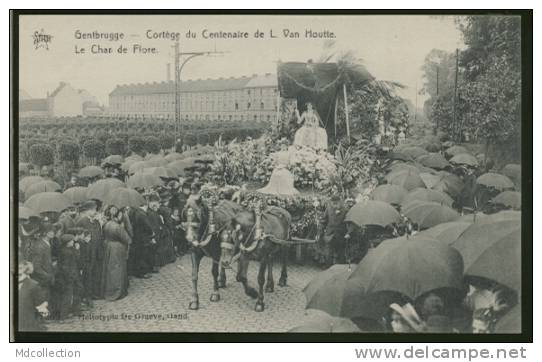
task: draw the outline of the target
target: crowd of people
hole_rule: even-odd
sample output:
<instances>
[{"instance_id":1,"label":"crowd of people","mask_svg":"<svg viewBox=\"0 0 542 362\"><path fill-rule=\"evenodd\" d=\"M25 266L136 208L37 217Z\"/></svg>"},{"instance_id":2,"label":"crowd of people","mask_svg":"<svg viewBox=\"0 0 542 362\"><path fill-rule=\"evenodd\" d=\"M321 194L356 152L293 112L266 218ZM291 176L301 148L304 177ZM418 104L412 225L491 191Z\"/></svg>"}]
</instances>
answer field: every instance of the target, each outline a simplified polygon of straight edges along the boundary
<instances>
[{"instance_id":1,"label":"crowd of people","mask_svg":"<svg viewBox=\"0 0 542 362\"><path fill-rule=\"evenodd\" d=\"M30 218L19 223L19 330L42 330L46 320L62 321L93 307L93 301L102 299L114 301L127 296L130 278L150 278L164 266L173 262L189 250L182 227L181 216L188 204L196 210L200 205L199 192L201 185L196 179L180 183L176 182L158 192L145 194L146 204L139 207L119 207L102 204L96 200L90 200L65 210L57 217ZM70 182L67 187L76 186L76 182Z\"/></svg>"}]
</instances>

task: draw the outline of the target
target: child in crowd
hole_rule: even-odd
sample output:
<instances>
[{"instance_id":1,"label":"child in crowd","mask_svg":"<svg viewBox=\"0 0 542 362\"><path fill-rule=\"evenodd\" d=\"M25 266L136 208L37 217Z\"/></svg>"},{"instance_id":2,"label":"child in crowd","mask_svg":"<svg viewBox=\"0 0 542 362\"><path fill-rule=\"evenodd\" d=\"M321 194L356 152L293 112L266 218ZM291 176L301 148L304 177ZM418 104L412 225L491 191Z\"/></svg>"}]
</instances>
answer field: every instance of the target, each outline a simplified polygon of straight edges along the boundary
<instances>
[{"instance_id":1,"label":"child in crowd","mask_svg":"<svg viewBox=\"0 0 542 362\"><path fill-rule=\"evenodd\" d=\"M30 276L33 272L33 266L31 262L23 260L18 263L18 326L20 331L40 331L45 329L43 323L42 318L49 315L47 298L43 288L40 287L37 282L30 278Z\"/></svg>"}]
</instances>

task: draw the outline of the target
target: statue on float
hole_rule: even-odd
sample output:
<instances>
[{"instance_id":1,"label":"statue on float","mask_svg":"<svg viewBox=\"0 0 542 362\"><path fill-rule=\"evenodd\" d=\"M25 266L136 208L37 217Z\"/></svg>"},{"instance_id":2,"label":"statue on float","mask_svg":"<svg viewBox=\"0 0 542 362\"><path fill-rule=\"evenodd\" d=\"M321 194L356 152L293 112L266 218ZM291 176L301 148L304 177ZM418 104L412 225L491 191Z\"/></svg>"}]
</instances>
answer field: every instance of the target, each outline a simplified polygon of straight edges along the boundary
<instances>
[{"instance_id":1,"label":"statue on float","mask_svg":"<svg viewBox=\"0 0 542 362\"><path fill-rule=\"evenodd\" d=\"M269 181L265 187L258 190L259 193L286 196L291 196L299 194L299 192L294 186L294 176L287 168L289 164L291 152L290 152L287 141L285 139L281 145L281 150L272 154L274 162L274 168Z\"/></svg>"},{"instance_id":2,"label":"statue on float","mask_svg":"<svg viewBox=\"0 0 542 362\"><path fill-rule=\"evenodd\" d=\"M265 187L257 190L262 193L285 196L290 196L299 194L299 192L294 186L295 177L288 169L290 163L290 159L300 148L309 148L319 152L327 152L328 140L327 134L324 128L320 126L321 122L317 111L313 109L312 103L307 103L307 110L300 115L296 106L295 111L298 124L302 124L301 128L298 129L295 134L293 145L289 146L287 140L283 140L281 146L281 150L272 154L274 161L274 168L269 181Z\"/></svg>"},{"instance_id":3,"label":"statue on float","mask_svg":"<svg viewBox=\"0 0 542 362\"><path fill-rule=\"evenodd\" d=\"M302 127L297 130L294 140L294 146L298 146L303 147L303 146L312 148L316 150L322 150L326 151L328 146L328 139L327 134L324 128L320 126L321 123L320 118L316 110L314 110L311 103L307 103L307 110L300 115L298 110L296 107L295 111L298 122L298 124L302 124Z\"/></svg>"}]
</instances>

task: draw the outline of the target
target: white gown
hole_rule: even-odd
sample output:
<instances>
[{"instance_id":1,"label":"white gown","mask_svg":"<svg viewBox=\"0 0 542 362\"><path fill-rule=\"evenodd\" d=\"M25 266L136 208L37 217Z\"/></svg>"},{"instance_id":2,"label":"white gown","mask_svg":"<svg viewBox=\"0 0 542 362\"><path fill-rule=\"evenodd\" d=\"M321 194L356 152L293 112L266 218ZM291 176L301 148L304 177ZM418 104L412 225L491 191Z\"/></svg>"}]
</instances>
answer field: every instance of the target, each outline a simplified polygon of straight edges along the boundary
<instances>
[{"instance_id":1,"label":"white gown","mask_svg":"<svg viewBox=\"0 0 542 362\"><path fill-rule=\"evenodd\" d=\"M265 187L258 190L257 191L262 193L275 195L290 196L299 194L299 191L294 186L294 176L287 168L290 155L288 151L279 151L274 154L276 166L275 167L268 183Z\"/></svg>"},{"instance_id":2,"label":"white gown","mask_svg":"<svg viewBox=\"0 0 542 362\"><path fill-rule=\"evenodd\" d=\"M301 118L303 125L295 134L294 141L295 146L312 148L316 150L327 150L328 142L327 134L324 128L320 127L319 117L316 112L304 112Z\"/></svg>"}]
</instances>

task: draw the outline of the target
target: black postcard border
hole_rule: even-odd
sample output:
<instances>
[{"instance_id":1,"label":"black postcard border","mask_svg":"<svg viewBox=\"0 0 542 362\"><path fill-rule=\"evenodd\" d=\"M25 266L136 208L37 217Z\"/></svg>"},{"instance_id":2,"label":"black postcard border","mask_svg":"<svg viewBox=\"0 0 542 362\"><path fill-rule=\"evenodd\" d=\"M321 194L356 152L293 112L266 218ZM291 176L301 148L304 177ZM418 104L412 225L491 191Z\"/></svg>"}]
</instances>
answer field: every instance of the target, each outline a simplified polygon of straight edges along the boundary
<instances>
[{"instance_id":1,"label":"black postcard border","mask_svg":"<svg viewBox=\"0 0 542 362\"><path fill-rule=\"evenodd\" d=\"M242 343L250 342L283 343L383 343L451 343L533 343L533 233L532 211L533 141L532 129L533 123L533 13L532 9L513 10L477 9L365 10L360 9L294 10L275 9L261 10L240 9L186 10L149 9L145 10L110 9L95 9L91 10L69 9L46 10L42 9L11 9L10 14L10 106L9 114L10 124L10 288L10 317L9 328L10 342L53 343L79 342L88 343L116 343L120 342L141 343L178 342L191 343ZM18 209L18 174L17 170L19 149L18 107L19 71L19 19L21 15L283 15L513 15L521 17L522 60L522 273L522 334L499 334L483 335L461 334L372 334L274 333L92 333L44 332L17 332L18 316L17 309L18 299L16 282L17 254L16 250Z\"/></svg>"}]
</instances>

